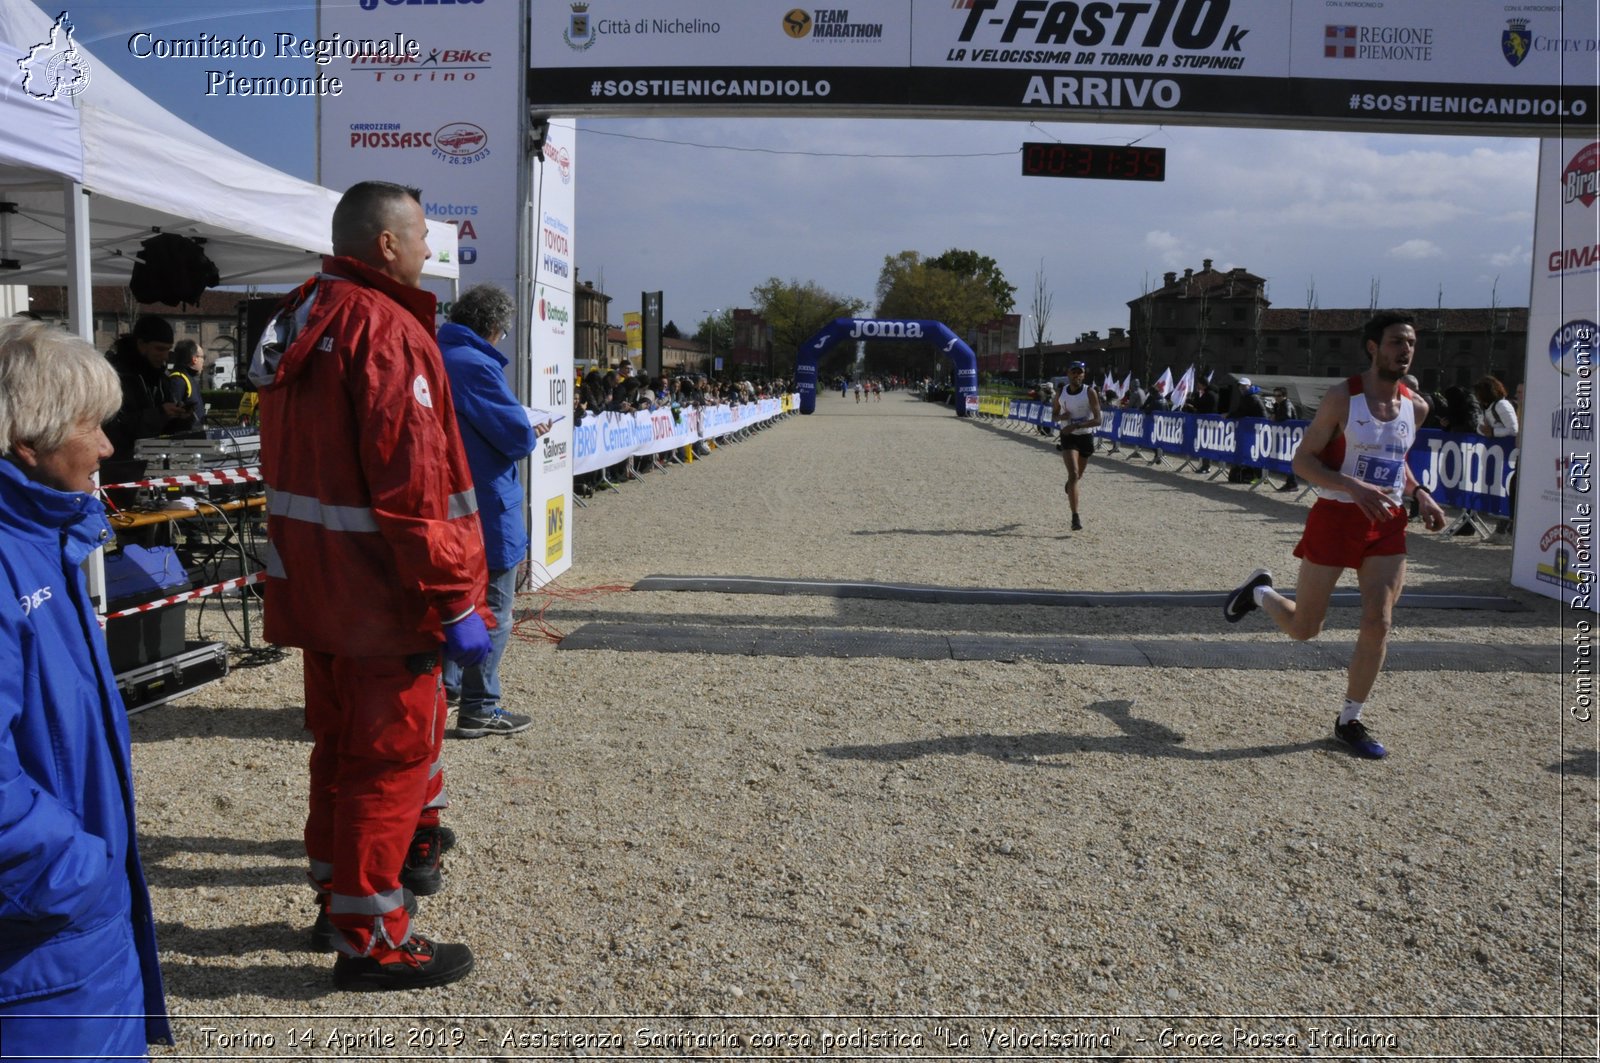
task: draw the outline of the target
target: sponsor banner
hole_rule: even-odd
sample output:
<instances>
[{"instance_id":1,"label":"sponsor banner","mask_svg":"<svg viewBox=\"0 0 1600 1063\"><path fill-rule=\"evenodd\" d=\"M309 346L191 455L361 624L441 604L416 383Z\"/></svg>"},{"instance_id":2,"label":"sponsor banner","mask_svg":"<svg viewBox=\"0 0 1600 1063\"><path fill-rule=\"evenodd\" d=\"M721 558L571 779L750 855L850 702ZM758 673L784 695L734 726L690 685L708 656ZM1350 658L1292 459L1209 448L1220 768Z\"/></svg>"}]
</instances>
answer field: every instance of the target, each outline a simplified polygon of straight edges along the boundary
<instances>
[{"instance_id":1,"label":"sponsor banner","mask_svg":"<svg viewBox=\"0 0 1600 1063\"><path fill-rule=\"evenodd\" d=\"M452 224L457 230L461 288L488 281L515 292L520 112L517 99L521 74L516 35L521 30L517 3L498 0L455 5L321 2L318 6L318 37L401 39L408 46L377 53L332 55L323 68L344 84L340 95L319 97L319 182L337 190L367 179L386 179L420 188L427 217ZM508 353L521 348L514 329L502 345ZM449 286L428 285L447 305Z\"/></svg>"},{"instance_id":2,"label":"sponsor banner","mask_svg":"<svg viewBox=\"0 0 1600 1063\"><path fill-rule=\"evenodd\" d=\"M1600 287L1596 283L1595 250L1600 244L1600 138L1591 122L1589 137L1541 140L1520 456L1512 566L1513 585L1564 600L1573 610L1600 611L1600 603L1592 592L1596 572L1594 558L1595 354L1600 335Z\"/></svg>"},{"instance_id":3,"label":"sponsor banner","mask_svg":"<svg viewBox=\"0 0 1600 1063\"><path fill-rule=\"evenodd\" d=\"M1148 446L1167 453L1186 453L1191 449L1194 430L1191 419L1180 413L1162 412L1153 412L1146 415L1149 422L1148 437Z\"/></svg>"},{"instance_id":4,"label":"sponsor banner","mask_svg":"<svg viewBox=\"0 0 1600 1063\"><path fill-rule=\"evenodd\" d=\"M662 453L725 435L772 419L784 412L785 399L773 398L736 406L726 405L678 410L662 409L629 413L604 412L587 418L572 430L574 473L588 473L612 466L633 457Z\"/></svg>"},{"instance_id":5,"label":"sponsor banner","mask_svg":"<svg viewBox=\"0 0 1600 1063\"><path fill-rule=\"evenodd\" d=\"M1149 415L1142 411L1126 411L1115 411L1114 425L1112 431L1113 437L1118 441L1137 447L1145 446L1149 428Z\"/></svg>"},{"instance_id":6,"label":"sponsor banner","mask_svg":"<svg viewBox=\"0 0 1600 1063\"><path fill-rule=\"evenodd\" d=\"M1219 415L1118 410L1105 412L1097 436L1174 455L1287 473L1309 421L1275 421L1259 418L1232 419ZM1429 429L1420 431L1406 458L1414 476L1443 505L1474 510L1492 516L1510 516L1513 478L1520 457L1513 442L1474 435L1452 434ZM1012 418L1038 424L1028 416L1028 403L1014 402Z\"/></svg>"},{"instance_id":7,"label":"sponsor banner","mask_svg":"<svg viewBox=\"0 0 1600 1063\"><path fill-rule=\"evenodd\" d=\"M536 4L530 20L530 66L535 69L647 68L695 63L716 67L739 63L784 68L833 67L903 67L912 48L909 0L860 0L835 7L798 7L790 0L611 0Z\"/></svg>"},{"instance_id":8,"label":"sponsor banner","mask_svg":"<svg viewBox=\"0 0 1600 1063\"><path fill-rule=\"evenodd\" d=\"M1211 461L1232 462L1239 449L1240 431L1238 422L1219 415L1182 415L1194 419L1195 429L1191 437L1194 455Z\"/></svg>"},{"instance_id":9,"label":"sponsor banner","mask_svg":"<svg viewBox=\"0 0 1600 1063\"><path fill-rule=\"evenodd\" d=\"M1469 434L1454 434L1422 429L1408 455L1408 463L1415 478L1440 504L1470 509L1494 516L1507 517L1511 515L1512 478L1520 459L1513 440L1491 438Z\"/></svg>"},{"instance_id":10,"label":"sponsor banner","mask_svg":"<svg viewBox=\"0 0 1600 1063\"><path fill-rule=\"evenodd\" d=\"M547 499L545 503L545 512L544 565L547 570L558 565L563 569L570 566L561 564L567 559L567 543L568 539L567 518L568 508L566 494L560 494Z\"/></svg>"},{"instance_id":11,"label":"sponsor banner","mask_svg":"<svg viewBox=\"0 0 1600 1063\"><path fill-rule=\"evenodd\" d=\"M1531 135L1600 114L1600 92L1591 73L1600 48L1600 21L1590 0L1511 6L1500 0L1430 0L1328 7L1271 0L1162 0L1156 4L1046 3L1037 0L902 0L828 9L795 8L789 0L747 0L736 7L697 0L595 0L590 4L548 5L531 18L530 101L575 114L659 113L679 105L730 113L754 107L820 114L839 107L963 108L1060 117L1177 122L1270 121L1277 125Z\"/></svg>"}]
</instances>

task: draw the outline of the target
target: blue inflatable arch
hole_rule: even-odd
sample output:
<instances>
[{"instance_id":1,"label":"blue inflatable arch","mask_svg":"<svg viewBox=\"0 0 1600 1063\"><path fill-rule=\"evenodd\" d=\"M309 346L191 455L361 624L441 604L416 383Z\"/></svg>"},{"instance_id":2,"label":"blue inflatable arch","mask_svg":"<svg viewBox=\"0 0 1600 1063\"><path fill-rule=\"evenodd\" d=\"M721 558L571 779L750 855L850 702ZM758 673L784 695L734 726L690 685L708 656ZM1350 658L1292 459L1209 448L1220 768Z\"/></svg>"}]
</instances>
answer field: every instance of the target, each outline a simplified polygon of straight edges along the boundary
<instances>
[{"instance_id":1,"label":"blue inflatable arch","mask_svg":"<svg viewBox=\"0 0 1600 1063\"><path fill-rule=\"evenodd\" d=\"M920 341L936 345L954 363L958 395L957 414L965 417L967 396L977 397L977 360L973 351L947 326L938 321L905 319L873 319L839 318L825 326L801 347L796 358L796 378L802 414L811 414L815 410L817 394L817 366L819 358L839 342L862 340Z\"/></svg>"}]
</instances>

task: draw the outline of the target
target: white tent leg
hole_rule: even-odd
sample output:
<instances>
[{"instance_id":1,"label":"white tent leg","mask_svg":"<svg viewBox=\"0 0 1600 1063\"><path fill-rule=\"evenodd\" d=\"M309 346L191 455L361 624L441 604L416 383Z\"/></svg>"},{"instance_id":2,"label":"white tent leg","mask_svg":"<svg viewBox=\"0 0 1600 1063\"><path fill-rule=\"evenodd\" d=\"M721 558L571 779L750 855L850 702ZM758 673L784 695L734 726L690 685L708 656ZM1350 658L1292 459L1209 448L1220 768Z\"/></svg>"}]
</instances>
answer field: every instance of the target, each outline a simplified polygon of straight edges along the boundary
<instances>
[{"instance_id":1,"label":"white tent leg","mask_svg":"<svg viewBox=\"0 0 1600 1063\"><path fill-rule=\"evenodd\" d=\"M62 184L63 194L63 214L66 226L68 281L68 320L77 335L92 344L94 339L94 328L89 253L90 236L88 198L81 184L66 179ZM106 609L104 549L98 549L84 563L90 597L103 620Z\"/></svg>"}]
</instances>

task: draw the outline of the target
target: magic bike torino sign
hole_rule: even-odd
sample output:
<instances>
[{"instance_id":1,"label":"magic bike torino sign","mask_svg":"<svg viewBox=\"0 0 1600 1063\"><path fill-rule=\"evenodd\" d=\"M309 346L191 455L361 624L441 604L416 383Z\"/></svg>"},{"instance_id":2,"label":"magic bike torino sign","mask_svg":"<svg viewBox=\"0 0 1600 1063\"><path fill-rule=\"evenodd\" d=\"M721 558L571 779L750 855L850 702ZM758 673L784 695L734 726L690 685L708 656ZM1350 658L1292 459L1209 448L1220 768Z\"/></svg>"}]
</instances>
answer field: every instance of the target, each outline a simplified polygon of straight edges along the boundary
<instances>
[{"instance_id":1,"label":"magic bike torino sign","mask_svg":"<svg viewBox=\"0 0 1600 1063\"><path fill-rule=\"evenodd\" d=\"M796 6L791 0L741 0L739 4L707 5L699 0L550 0L532 5L528 102L538 110L580 116L636 113L909 114L1066 120L1073 119L1539 136L1600 118L1600 92L1593 75L1600 48L1600 15L1593 0L1551 0L1535 5L1498 0L1322 0L1294 3L1276 0L872 0L833 7Z\"/></svg>"}]
</instances>

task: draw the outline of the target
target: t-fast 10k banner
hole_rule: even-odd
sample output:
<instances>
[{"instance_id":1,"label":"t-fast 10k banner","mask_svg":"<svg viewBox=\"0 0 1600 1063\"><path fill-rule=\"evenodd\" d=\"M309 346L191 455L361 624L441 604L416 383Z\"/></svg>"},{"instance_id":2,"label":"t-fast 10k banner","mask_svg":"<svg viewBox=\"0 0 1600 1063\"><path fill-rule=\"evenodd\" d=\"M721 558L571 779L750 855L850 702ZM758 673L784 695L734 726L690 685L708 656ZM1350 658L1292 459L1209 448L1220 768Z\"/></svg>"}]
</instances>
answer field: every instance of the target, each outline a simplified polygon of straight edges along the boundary
<instances>
[{"instance_id":1,"label":"t-fast 10k banner","mask_svg":"<svg viewBox=\"0 0 1600 1063\"><path fill-rule=\"evenodd\" d=\"M538 0L531 8L529 101L564 114L785 112L815 114L900 108L938 115L1330 128L1526 136L1552 133L1572 120L1592 121L1600 106L1594 68L1600 51L1600 18L1593 0L1146 0L861 0L829 7L796 6L792 0Z\"/></svg>"},{"instance_id":2,"label":"t-fast 10k banner","mask_svg":"<svg viewBox=\"0 0 1600 1063\"><path fill-rule=\"evenodd\" d=\"M1600 298L1596 298L1600 269L1600 134L1580 139L1548 139L1541 141L1521 444L1512 579L1514 585L1565 600L1572 609L1600 610L1594 590L1595 446L1595 351L1600 322Z\"/></svg>"}]
</instances>

